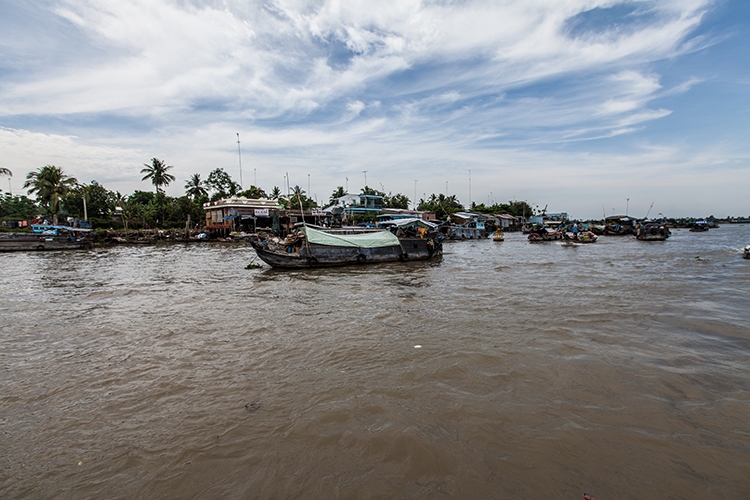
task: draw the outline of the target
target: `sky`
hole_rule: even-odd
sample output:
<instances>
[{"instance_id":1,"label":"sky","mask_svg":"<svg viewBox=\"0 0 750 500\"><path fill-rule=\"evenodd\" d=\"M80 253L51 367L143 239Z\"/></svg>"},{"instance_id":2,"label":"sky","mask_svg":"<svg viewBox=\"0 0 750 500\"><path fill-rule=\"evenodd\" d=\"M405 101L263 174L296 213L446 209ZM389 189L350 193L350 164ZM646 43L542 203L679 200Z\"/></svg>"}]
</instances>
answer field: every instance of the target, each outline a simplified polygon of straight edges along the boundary
<instances>
[{"instance_id":1,"label":"sky","mask_svg":"<svg viewBox=\"0 0 750 500\"><path fill-rule=\"evenodd\" d=\"M20 194L27 173L52 163L83 183L94 181L125 194L154 188L139 171L155 157L167 162L176 179L165 191L172 196L182 196L188 177L222 168L245 187L285 188L286 176L324 206L337 185L355 194L365 185L415 200L436 193L455 195L464 204L523 200L537 207L583 219L616 214L682 216L750 216L750 3L746 0L378 0L265 0L260 2L228 0L0 0L0 166L13 171L11 179L0 178L0 189Z\"/></svg>"}]
</instances>

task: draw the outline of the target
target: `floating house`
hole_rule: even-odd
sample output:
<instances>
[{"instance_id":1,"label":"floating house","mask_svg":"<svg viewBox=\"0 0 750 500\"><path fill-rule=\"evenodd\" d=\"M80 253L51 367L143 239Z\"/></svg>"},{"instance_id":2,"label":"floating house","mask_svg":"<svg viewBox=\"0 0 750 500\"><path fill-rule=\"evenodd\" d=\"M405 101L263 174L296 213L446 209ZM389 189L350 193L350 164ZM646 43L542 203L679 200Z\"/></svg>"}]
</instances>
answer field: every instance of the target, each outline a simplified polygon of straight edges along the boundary
<instances>
[{"instance_id":1,"label":"floating house","mask_svg":"<svg viewBox=\"0 0 750 500\"><path fill-rule=\"evenodd\" d=\"M235 197L208 202L203 204L206 214L206 230L216 235L226 236L229 232L240 231L256 232L261 229L278 232L279 228L279 212L281 208L276 200L262 199L252 199L240 197Z\"/></svg>"}]
</instances>

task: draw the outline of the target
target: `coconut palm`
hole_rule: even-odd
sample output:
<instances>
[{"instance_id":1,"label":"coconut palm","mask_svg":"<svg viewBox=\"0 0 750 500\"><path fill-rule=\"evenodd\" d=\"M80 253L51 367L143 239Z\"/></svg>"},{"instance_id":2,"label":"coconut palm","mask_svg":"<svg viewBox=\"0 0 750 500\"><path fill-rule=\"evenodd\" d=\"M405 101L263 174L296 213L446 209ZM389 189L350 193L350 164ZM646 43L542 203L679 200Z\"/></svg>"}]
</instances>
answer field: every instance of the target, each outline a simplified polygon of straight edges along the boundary
<instances>
[{"instance_id":1,"label":"coconut palm","mask_svg":"<svg viewBox=\"0 0 750 500\"><path fill-rule=\"evenodd\" d=\"M28 194L34 193L39 202L53 217L53 221L56 226L57 222L57 218L60 211L60 200L73 188L77 185L77 180L64 174L62 168L52 165L46 165L38 170L29 173L23 186L24 189L28 188Z\"/></svg>"},{"instance_id":2,"label":"coconut palm","mask_svg":"<svg viewBox=\"0 0 750 500\"><path fill-rule=\"evenodd\" d=\"M192 177L185 183L186 194L196 199L202 196L208 196L208 192L203 182L200 177L200 174L197 173L192 175Z\"/></svg>"},{"instance_id":3,"label":"coconut palm","mask_svg":"<svg viewBox=\"0 0 750 500\"><path fill-rule=\"evenodd\" d=\"M168 186L171 182L175 180L175 177L167 172L168 170L173 168L173 166L167 166L163 161L153 157L150 164L144 164L145 168L141 170L141 174L145 174L142 180L151 179L152 184L156 187L156 192L163 192L162 186Z\"/></svg>"},{"instance_id":4,"label":"coconut palm","mask_svg":"<svg viewBox=\"0 0 750 500\"><path fill-rule=\"evenodd\" d=\"M0 176L5 175L9 177L12 177L12 173L9 169L0 167ZM2 192L2 189L0 189L0 192Z\"/></svg>"}]
</instances>

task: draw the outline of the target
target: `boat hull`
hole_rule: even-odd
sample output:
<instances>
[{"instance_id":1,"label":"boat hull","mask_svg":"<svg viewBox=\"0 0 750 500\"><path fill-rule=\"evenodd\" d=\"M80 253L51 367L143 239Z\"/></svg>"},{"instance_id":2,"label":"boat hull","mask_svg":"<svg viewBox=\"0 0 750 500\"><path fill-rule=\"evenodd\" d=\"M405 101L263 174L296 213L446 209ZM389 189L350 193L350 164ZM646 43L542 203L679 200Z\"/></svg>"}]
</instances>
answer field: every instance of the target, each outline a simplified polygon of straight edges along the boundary
<instances>
[{"instance_id":1,"label":"boat hull","mask_svg":"<svg viewBox=\"0 0 750 500\"><path fill-rule=\"evenodd\" d=\"M63 237L25 236L19 237L8 237L0 238L0 252L27 251L47 251L77 249L86 248L90 246L89 241L71 241Z\"/></svg>"},{"instance_id":2,"label":"boat hull","mask_svg":"<svg viewBox=\"0 0 750 500\"><path fill-rule=\"evenodd\" d=\"M442 254L442 248L440 243L430 239L412 238L401 238L399 246L393 246L373 248L333 246L313 244L305 245L297 252L285 252L272 249L258 241L250 241L259 258L272 267L281 268L301 268L332 267L392 262L404 262L412 260L426 260L434 258Z\"/></svg>"}]
</instances>

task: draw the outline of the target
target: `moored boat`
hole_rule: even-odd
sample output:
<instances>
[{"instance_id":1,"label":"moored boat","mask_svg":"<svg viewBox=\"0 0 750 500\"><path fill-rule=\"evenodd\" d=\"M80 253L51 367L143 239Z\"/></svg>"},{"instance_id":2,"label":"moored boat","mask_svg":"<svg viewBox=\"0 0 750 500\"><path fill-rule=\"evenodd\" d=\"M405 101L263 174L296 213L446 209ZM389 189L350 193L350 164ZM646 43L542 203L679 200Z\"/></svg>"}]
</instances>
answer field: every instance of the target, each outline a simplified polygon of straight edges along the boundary
<instances>
[{"instance_id":1,"label":"moored boat","mask_svg":"<svg viewBox=\"0 0 750 500\"><path fill-rule=\"evenodd\" d=\"M415 237L408 236L400 238L390 231L381 229L344 230L328 229L317 229L307 226L299 229L299 231L288 236L284 241L258 238L250 242L260 259L273 267L284 268L326 267L373 263L377 263L416 260L425 260L442 255L442 236L434 232L424 233Z\"/></svg>"},{"instance_id":2,"label":"moored boat","mask_svg":"<svg viewBox=\"0 0 750 500\"><path fill-rule=\"evenodd\" d=\"M499 229L494 232L492 237L493 241L497 242L501 242L504 241L504 233L500 230Z\"/></svg>"},{"instance_id":3,"label":"moored boat","mask_svg":"<svg viewBox=\"0 0 750 500\"><path fill-rule=\"evenodd\" d=\"M91 247L91 241L84 236L91 230L64 226L59 226L35 224L32 228L33 233L10 233L0 234L0 252L23 251L42 251L76 249Z\"/></svg>"}]
</instances>

